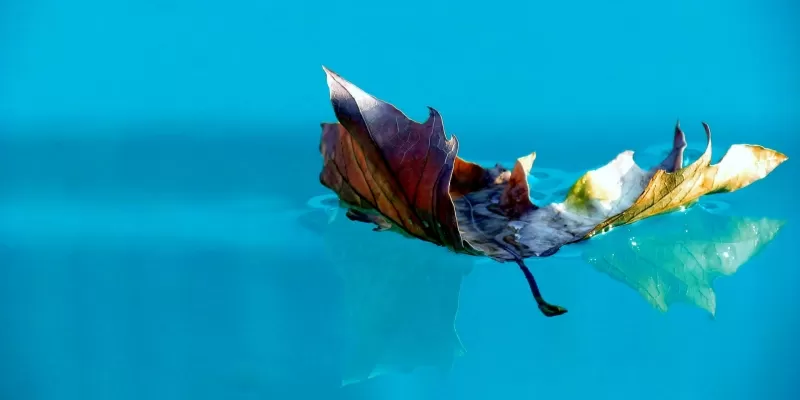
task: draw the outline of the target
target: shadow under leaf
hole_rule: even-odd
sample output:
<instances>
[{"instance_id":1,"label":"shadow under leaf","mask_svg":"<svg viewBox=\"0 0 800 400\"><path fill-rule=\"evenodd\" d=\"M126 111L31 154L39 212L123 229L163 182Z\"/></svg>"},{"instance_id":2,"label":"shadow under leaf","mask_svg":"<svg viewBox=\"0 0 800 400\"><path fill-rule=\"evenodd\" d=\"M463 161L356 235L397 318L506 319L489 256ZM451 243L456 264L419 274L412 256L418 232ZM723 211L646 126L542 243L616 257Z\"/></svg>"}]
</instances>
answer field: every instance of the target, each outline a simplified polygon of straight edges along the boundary
<instances>
[{"instance_id":1,"label":"shadow under leaf","mask_svg":"<svg viewBox=\"0 0 800 400\"><path fill-rule=\"evenodd\" d=\"M715 315L717 304L712 282L718 277L733 275L736 271L775 238L785 221L766 218L748 218L714 214L699 208L692 208L683 215L675 214L662 216L650 219L647 224L637 224L616 228L612 232L596 237L590 245L584 247L583 258L596 269L634 289L652 305L665 312L672 303L681 302L697 306Z\"/></svg>"}]
</instances>

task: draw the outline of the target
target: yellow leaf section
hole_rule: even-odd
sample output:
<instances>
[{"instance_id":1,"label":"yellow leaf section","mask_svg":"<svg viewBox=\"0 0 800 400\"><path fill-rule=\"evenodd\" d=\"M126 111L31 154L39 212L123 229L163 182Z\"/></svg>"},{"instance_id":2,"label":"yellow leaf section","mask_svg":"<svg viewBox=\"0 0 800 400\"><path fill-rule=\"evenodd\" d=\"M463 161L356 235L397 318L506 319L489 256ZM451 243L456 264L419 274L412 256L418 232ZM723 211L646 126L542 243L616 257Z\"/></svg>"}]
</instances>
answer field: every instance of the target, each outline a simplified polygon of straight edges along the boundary
<instances>
[{"instance_id":1,"label":"yellow leaf section","mask_svg":"<svg viewBox=\"0 0 800 400\"><path fill-rule=\"evenodd\" d=\"M589 171L576 181L570 189L563 204L566 210L598 223L623 211L631 205L642 191L648 178L648 173L637 166L634 161L632 151L625 151L603 167Z\"/></svg>"},{"instance_id":2,"label":"yellow leaf section","mask_svg":"<svg viewBox=\"0 0 800 400\"><path fill-rule=\"evenodd\" d=\"M732 146L719 163L711 165L712 153L711 133L707 124L703 123L707 138L707 147L702 156L690 165L673 172L661 170L656 171L641 193L631 206L601 222L585 235L584 239L593 236L607 227L629 224L656 215L670 212L692 203L704 195L725 192L731 192L745 187L769 174L779 165L789 158L784 154L761 146L740 144ZM596 196L605 197L609 193L620 193L619 186L615 186L614 179L599 181L591 178L591 173L586 173L569 193L566 203L577 206L588 203ZM616 185L624 185L626 178L621 176ZM632 174L630 180L641 174Z\"/></svg>"}]
</instances>

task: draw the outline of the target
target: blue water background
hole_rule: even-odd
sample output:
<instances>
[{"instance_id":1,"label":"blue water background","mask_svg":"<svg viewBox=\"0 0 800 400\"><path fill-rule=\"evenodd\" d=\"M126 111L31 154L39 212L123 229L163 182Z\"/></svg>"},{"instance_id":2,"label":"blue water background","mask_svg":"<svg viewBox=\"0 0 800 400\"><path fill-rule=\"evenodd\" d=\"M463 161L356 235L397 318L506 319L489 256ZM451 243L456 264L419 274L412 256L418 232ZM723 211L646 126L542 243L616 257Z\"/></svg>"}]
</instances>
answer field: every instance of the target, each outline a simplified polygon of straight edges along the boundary
<instances>
[{"instance_id":1,"label":"blue water background","mask_svg":"<svg viewBox=\"0 0 800 400\"><path fill-rule=\"evenodd\" d=\"M800 399L800 274L796 259L799 217L796 208L800 118L800 40L797 2L782 1L454 2L366 2L5 0L0 3L0 399L465 399ZM791 159L761 183L722 198L736 215L782 219L788 222L777 238L734 276L717 280L718 309L715 321L700 309L678 305L662 314L629 289L577 259L540 259L533 267L549 298L571 309L568 315L548 320L537 313L520 273L510 265L480 264L464 281L456 325L467 352L445 378L427 371L389 375L340 389L341 364L346 355L338 328L343 292L323 252L321 239L295 222L309 198L328 192L319 185L318 122L333 120L322 64L421 120L430 104L442 113L447 130L458 135L465 158L503 162L537 150L536 167L578 171L598 166L623 150L670 143L671 126L680 117L692 147L703 148L701 120L711 124L717 149L736 143L757 143L786 152ZM397 251L379 262L402 264L406 242L398 238Z\"/></svg>"}]
</instances>

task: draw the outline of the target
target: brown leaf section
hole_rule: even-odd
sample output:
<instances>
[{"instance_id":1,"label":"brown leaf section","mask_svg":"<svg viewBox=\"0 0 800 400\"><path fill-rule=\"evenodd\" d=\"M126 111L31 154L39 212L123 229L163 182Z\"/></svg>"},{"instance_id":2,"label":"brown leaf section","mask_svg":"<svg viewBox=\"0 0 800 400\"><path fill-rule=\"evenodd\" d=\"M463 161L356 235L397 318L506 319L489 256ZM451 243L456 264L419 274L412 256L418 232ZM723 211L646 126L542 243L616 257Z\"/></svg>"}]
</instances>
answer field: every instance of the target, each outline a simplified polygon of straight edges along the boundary
<instances>
[{"instance_id":1,"label":"brown leaf section","mask_svg":"<svg viewBox=\"0 0 800 400\"><path fill-rule=\"evenodd\" d=\"M494 168L490 169L486 169L478 164L464 160L456 155L453 172L450 182L450 194L452 199L456 199L465 195L485 188L492 185L498 185L503 183L509 179L508 171L498 165Z\"/></svg>"},{"instance_id":2,"label":"brown leaf section","mask_svg":"<svg viewBox=\"0 0 800 400\"><path fill-rule=\"evenodd\" d=\"M322 139L320 145L320 151L323 156L323 169L320 175L320 180L322 184L336 192L341 201L353 206L367 210L372 208L376 208L377 204L364 201L361 193L371 193L371 185L378 186L371 176L362 172L361 167L366 163L363 151L358 145L353 145L352 139L342 125L335 123L322 123Z\"/></svg>"},{"instance_id":3,"label":"brown leaf section","mask_svg":"<svg viewBox=\"0 0 800 400\"><path fill-rule=\"evenodd\" d=\"M530 198L530 190L527 178L530 173L536 154L533 153L527 156L522 157L517 160L511 173L510 178L501 195L499 207L508 218L516 219L535 208Z\"/></svg>"},{"instance_id":4,"label":"brown leaf section","mask_svg":"<svg viewBox=\"0 0 800 400\"><path fill-rule=\"evenodd\" d=\"M740 144L732 146L719 163L711 165L712 155L711 131L707 124L703 123L707 138L707 146L703 155L689 166L670 172L660 169L656 171L642 193L634 203L624 211L600 223L583 238L589 238L607 227L628 224L656 215L676 210L692 203L704 195L725 192L731 192L745 187L763 178L789 158L783 154L761 146Z\"/></svg>"},{"instance_id":5,"label":"brown leaf section","mask_svg":"<svg viewBox=\"0 0 800 400\"><path fill-rule=\"evenodd\" d=\"M506 169L498 165L496 167L487 169L479 165L456 156L453 171L450 182L450 196L454 199L490 186L503 184L509 180L510 174ZM358 193L368 193L369 187L365 185L367 177L352 176L353 180L343 178L343 174L338 172L336 167L332 165L330 169L323 169L323 174L333 175L323 178L333 183L338 189L333 189L339 194L344 195L341 199L350 204L363 208L370 208L369 204L362 201ZM321 123L323 139L320 146L327 142L328 149L343 148L351 151L354 158L363 160L364 157L360 147L352 147L351 137L340 123ZM331 158L336 158L335 151L328 151L331 157L326 157L326 161ZM350 184L358 185L357 189L352 188ZM320 151L325 154L321 146ZM341 153L338 157L344 157Z\"/></svg>"},{"instance_id":6,"label":"brown leaf section","mask_svg":"<svg viewBox=\"0 0 800 400\"><path fill-rule=\"evenodd\" d=\"M451 180L458 194L467 193L492 181L493 175L491 171L457 158L458 142L455 136L446 139L441 117L436 110L429 108L429 118L423 124L412 121L392 105L373 97L326 68L332 104L340 124L322 124L323 132L320 147L324 164L320 179L322 184L335 191L343 202L362 211L379 213L393 225L408 234L464 253L478 253L461 238L451 196Z\"/></svg>"}]
</instances>

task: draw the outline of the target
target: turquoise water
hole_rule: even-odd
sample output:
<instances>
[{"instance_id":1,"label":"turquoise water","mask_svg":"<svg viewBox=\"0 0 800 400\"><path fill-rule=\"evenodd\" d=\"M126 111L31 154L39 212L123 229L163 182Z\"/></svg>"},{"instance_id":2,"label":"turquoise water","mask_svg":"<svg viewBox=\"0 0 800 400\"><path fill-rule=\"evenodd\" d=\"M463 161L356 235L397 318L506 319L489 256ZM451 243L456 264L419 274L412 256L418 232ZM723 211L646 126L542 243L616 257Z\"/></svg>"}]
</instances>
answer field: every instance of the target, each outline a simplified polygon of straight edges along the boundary
<instances>
[{"instance_id":1,"label":"turquoise water","mask_svg":"<svg viewBox=\"0 0 800 400\"><path fill-rule=\"evenodd\" d=\"M793 261L800 220L795 206L800 98L800 35L796 26L797 4L787 1L585 2L338 2L75 1L31 0L0 2L0 398L5 399L585 399L794 399L799 397L800 272ZM436 247L374 232L331 211L319 182L318 122L333 120L322 64L420 120L430 104L442 113L448 131L459 135L462 157L485 162L507 161L536 150L533 189L546 199L580 174L631 148L646 164L659 146L669 147L673 123L679 117L693 149L704 148L701 120L712 125L716 158L733 143L756 143L785 152L791 159L762 181L741 191L712 197L687 212L647 221L530 263L548 299L570 309L565 316L549 319L540 316L516 267L447 254ZM716 316L679 302L663 312L589 261L622 252L619 244L637 236L654 242L670 227L696 220L708 225L708 235L737 236L730 223L737 217L784 222L779 233L733 275L716 280ZM342 387L342 380L381 362L384 374ZM447 365L451 368L410 368L416 364Z\"/></svg>"}]
</instances>

